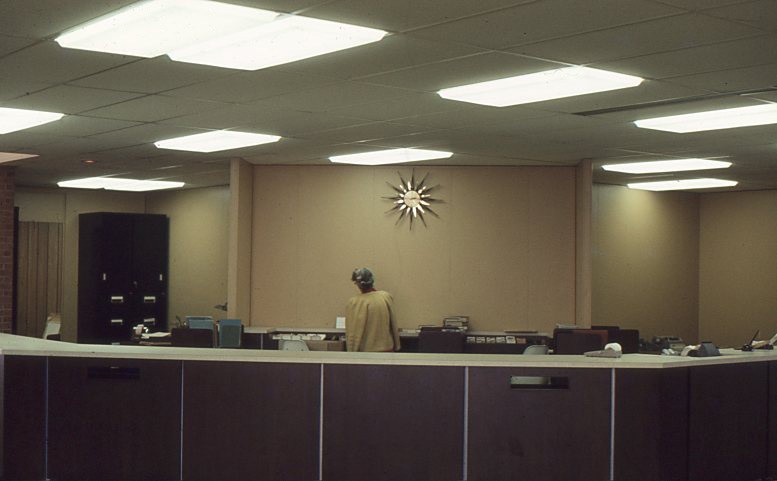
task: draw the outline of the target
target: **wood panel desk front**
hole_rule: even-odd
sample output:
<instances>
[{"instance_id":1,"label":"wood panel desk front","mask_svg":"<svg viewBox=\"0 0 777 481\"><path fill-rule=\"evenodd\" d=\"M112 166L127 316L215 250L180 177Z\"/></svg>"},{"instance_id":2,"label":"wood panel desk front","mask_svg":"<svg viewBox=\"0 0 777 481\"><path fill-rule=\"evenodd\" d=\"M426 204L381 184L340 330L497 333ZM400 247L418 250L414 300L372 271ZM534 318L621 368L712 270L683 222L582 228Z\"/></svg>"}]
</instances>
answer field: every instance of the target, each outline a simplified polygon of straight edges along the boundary
<instances>
[{"instance_id":1,"label":"wood panel desk front","mask_svg":"<svg viewBox=\"0 0 777 481\"><path fill-rule=\"evenodd\" d=\"M569 480L582 481L753 480L777 474L777 354L749 353L700 360L629 354L618 360L565 356L501 356L175 349L158 347L76 345L0 335L3 389L2 430L2 480L203 480L342 481Z\"/></svg>"}]
</instances>

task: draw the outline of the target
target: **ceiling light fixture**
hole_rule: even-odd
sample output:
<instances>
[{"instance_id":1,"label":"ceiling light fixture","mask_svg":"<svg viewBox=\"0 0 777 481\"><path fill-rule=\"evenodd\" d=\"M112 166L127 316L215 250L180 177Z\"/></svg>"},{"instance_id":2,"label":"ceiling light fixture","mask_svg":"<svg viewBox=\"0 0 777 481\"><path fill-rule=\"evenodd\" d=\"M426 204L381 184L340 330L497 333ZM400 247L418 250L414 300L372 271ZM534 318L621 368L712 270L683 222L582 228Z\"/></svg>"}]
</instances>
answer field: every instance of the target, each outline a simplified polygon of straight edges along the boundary
<instances>
[{"instance_id":1,"label":"ceiling light fixture","mask_svg":"<svg viewBox=\"0 0 777 481\"><path fill-rule=\"evenodd\" d=\"M26 129L58 120L62 118L65 114L40 111L6 108L0 108L0 134L4 134Z\"/></svg>"},{"instance_id":2,"label":"ceiling light fixture","mask_svg":"<svg viewBox=\"0 0 777 481\"><path fill-rule=\"evenodd\" d=\"M59 187L71 188L98 189L139 192L177 188L184 186L185 182L142 180L108 177L92 177L58 182Z\"/></svg>"},{"instance_id":3,"label":"ceiling light fixture","mask_svg":"<svg viewBox=\"0 0 777 481\"><path fill-rule=\"evenodd\" d=\"M632 87L639 85L644 80L639 77L585 67L568 67L558 69L444 89L437 92L441 97L453 100L500 107L536 102Z\"/></svg>"},{"instance_id":4,"label":"ceiling light fixture","mask_svg":"<svg viewBox=\"0 0 777 481\"><path fill-rule=\"evenodd\" d=\"M130 5L69 30L54 40L63 47L151 58L196 43L205 41L271 21L279 14L269 11L206 0L147 0Z\"/></svg>"},{"instance_id":5,"label":"ceiling light fixture","mask_svg":"<svg viewBox=\"0 0 777 481\"><path fill-rule=\"evenodd\" d=\"M451 152L406 148L399 149L394 149L336 156L329 157L329 160L334 163L339 163L361 165L383 165L428 160L448 158L454 154Z\"/></svg>"},{"instance_id":6,"label":"ceiling light fixture","mask_svg":"<svg viewBox=\"0 0 777 481\"><path fill-rule=\"evenodd\" d=\"M221 130L158 141L154 143L155 147L166 149L200 152L206 153L258 145L275 142L281 139L281 136L233 131Z\"/></svg>"},{"instance_id":7,"label":"ceiling light fixture","mask_svg":"<svg viewBox=\"0 0 777 481\"><path fill-rule=\"evenodd\" d=\"M145 0L103 16L67 31L54 40L63 47L151 58L165 54L176 61L247 70L255 70L341 50L381 40L388 33L382 30L287 14L207 0Z\"/></svg>"},{"instance_id":8,"label":"ceiling light fixture","mask_svg":"<svg viewBox=\"0 0 777 481\"><path fill-rule=\"evenodd\" d=\"M283 15L270 23L198 44L169 53L170 58L177 61L246 70L256 70L350 48L381 40L386 35L386 31L318 19L288 15Z\"/></svg>"},{"instance_id":9,"label":"ceiling light fixture","mask_svg":"<svg viewBox=\"0 0 777 481\"><path fill-rule=\"evenodd\" d=\"M777 123L777 104L764 104L753 106L710 111L679 115L638 120L634 122L637 127L677 133L685 133L772 124Z\"/></svg>"},{"instance_id":10,"label":"ceiling light fixture","mask_svg":"<svg viewBox=\"0 0 777 481\"><path fill-rule=\"evenodd\" d=\"M30 158L39 156L36 154L28 154L16 153L0 152L0 163L3 163Z\"/></svg>"},{"instance_id":11,"label":"ceiling light fixture","mask_svg":"<svg viewBox=\"0 0 777 481\"><path fill-rule=\"evenodd\" d=\"M658 173L701 170L727 168L731 166L731 162L694 158L682 159L628 163L603 165L602 169L608 171L635 174Z\"/></svg>"},{"instance_id":12,"label":"ceiling light fixture","mask_svg":"<svg viewBox=\"0 0 777 481\"><path fill-rule=\"evenodd\" d=\"M689 179L666 181L632 183L626 184L629 188L634 189L656 191L685 190L696 189L716 188L736 186L739 182L726 180L710 178L700 178L698 179Z\"/></svg>"}]
</instances>

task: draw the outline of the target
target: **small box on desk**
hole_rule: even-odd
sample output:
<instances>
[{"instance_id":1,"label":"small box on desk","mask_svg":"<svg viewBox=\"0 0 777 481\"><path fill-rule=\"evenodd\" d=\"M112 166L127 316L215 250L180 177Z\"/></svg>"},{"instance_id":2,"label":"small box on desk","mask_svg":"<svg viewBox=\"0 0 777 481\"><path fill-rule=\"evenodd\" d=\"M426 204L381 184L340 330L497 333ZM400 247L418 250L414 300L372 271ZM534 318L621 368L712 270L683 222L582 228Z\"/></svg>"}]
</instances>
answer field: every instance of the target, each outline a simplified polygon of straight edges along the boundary
<instances>
[{"instance_id":1,"label":"small box on desk","mask_svg":"<svg viewBox=\"0 0 777 481\"><path fill-rule=\"evenodd\" d=\"M345 341L323 340L305 340L306 343L310 351L345 351Z\"/></svg>"}]
</instances>

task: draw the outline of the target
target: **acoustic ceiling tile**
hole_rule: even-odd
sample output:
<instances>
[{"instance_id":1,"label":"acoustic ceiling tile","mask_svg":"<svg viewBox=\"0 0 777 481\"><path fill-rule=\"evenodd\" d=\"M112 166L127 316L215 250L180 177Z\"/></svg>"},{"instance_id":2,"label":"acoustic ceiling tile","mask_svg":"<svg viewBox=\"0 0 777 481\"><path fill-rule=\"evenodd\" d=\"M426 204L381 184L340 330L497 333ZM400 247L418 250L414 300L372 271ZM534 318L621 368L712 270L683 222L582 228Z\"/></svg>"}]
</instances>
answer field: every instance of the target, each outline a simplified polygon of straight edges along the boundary
<instances>
[{"instance_id":1,"label":"acoustic ceiling tile","mask_svg":"<svg viewBox=\"0 0 777 481\"><path fill-rule=\"evenodd\" d=\"M36 82L44 81L49 84L55 84L70 81L115 67L136 60L131 57L62 48L52 41L45 41L0 58L0 77L9 80Z\"/></svg>"},{"instance_id":2,"label":"acoustic ceiling tile","mask_svg":"<svg viewBox=\"0 0 777 481\"><path fill-rule=\"evenodd\" d=\"M124 57L133 59L131 63L90 75L72 82L75 85L87 87L147 93L158 93L217 78L233 75L235 71L227 69L177 62L173 62L166 55L154 58L146 59L136 59L132 57ZM112 57L121 57L116 54Z\"/></svg>"},{"instance_id":3,"label":"acoustic ceiling tile","mask_svg":"<svg viewBox=\"0 0 777 481\"><path fill-rule=\"evenodd\" d=\"M661 79L684 76L701 73L749 67L777 62L777 36L767 35L716 44L677 50L670 52L649 55L611 62L602 63L597 67L624 73L654 79Z\"/></svg>"},{"instance_id":4,"label":"acoustic ceiling tile","mask_svg":"<svg viewBox=\"0 0 777 481\"><path fill-rule=\"evenodd\" d=\"M374 84L390 86L418 91L435 92L444 88L453 87L502 78L520 75L559 68L566 66L557 63L544 61L501 52L490 52L423 65L414 68L402 70L366 77L360 80Z\"/></svg>"},{"instance_id":5,"label":"acoustic ceiling tile","mask_svg":"<svg viewBox=\"0 0 777 481\"><path fill-rule=\"evenodd\" d=\"M494 49L505 49L523 44L572 35L668 16L684 13L681 9L656 2L645 0L602 0L594 1L544 0L450 22L416 31L415 34L424 38L443 40L455 39L461 43Z\"/></svg>"},{"instance_id":6,"label":"acoustic ceiling tile","mask_svg":"<svg viewBox=\"0 0 777 481\"><path fill-rule=\"evenodd\" d=\"M167 96L182 97L233 103L244 103L284 94L301 91L319 86L333 81L318 77L291 72L283 72L276 69L266 69L253 72L239 73L202 82L164 92Z\"/></svg>"},{"instance_id":7,"label":"acoustic ceiling tile","mask_svg":"<svg viewBox=\"0 0 777 481\"><path fill-rule=\"evenodd\" d=\"M76 114L85 111L126 101L144 95L136 93L78 87L65 85L59 85L21 97L5 103L5 106L15 108Z\"/></svg>"},{"instance_id":8,"label":"acoustic ceiling tile","mask_svg":"<svg viewBox=\"0 0 777 481\"><path fill-rule=\"evenodd\" d=\"M754 26L764 31L773 32L777 32L777 3L772 0L757 0L749 2L717 8L705 10L705 14L707 14Z\"/></svg>"},{"instance_id":9,"label":"acoustic ceiling tile","mask_svg":"<svg viewBox=\"0 0 777 481\"><path fill-rule=\"evenodd\" d=\"M31 39L0 34L0 57L4 56L28 46L32 45L36 41Z\"/></svg>"},{"instance_id":10,"label":"acoustic ceiling tile","mask_svg":"<svg viewBox=\"0 0 777 481\"><path fill-rule=\"evenodd\" d=\"M320 142L337 143L351 143L371 141L375 141L400 135L405 135L429 130L414 126L388 122L372 122L363 124L335 129L313 132L303 132L297 135L302 138Z\"/></svg>"},{"instance_id":11,"label":"acoustic ceiling tile","mask_svg":"<svg viewBox=\"0 0 777 481\"><path fill-rule=\"evenodd\" d=\"M510 50L515 53L523 54L577 64L584 64L621 59L687 48L758 35L762 33L751 27L734 22L697 14L688 14L650 20L645 22L606 29L524 45Z\"/></svg>"},{"instance_id":12,"label":"acoustic ceiling tile","mask_svg":"<svg viewBox=\"0 0 777 481\"><path fill-rule=\"evenodd\" d=\"M686 86L693 88L717 92L735 92L774 88L777 84L777 63L771 63L752 67L734 68L713 72L673 77L670 81L674 84ZM765 98L760 95L755 95L756 98ZM777 99L770 99L776 102Z\"/></svg>"},{"instance_id":13,"label":"acoustic ceiling tile","mask_svg":"<svg viewBox=\"0 0 777 481\"><path fill-rule=\"evenodd\" d=\"M123 121L73 115L67 115L58 121L43 125L38 128L40 132L76 137L83 137L111 131L123 129L134 126L139 125L138 122Z\"/></svg>"},{"instance_id":14,"label":"acoustic ceiling tile","mask_svg":"<svg viewBox=\"0 0 777 481\"><path fill-rule=\"evenodd\" d=\"M416 116L418 112L431 113L447 112L460 109L462 104L444 99L435 93L409 93L402 97L336 108L328 111L333 114L370 120L388 120L399 119Z\"/></svg>"},{"instance_id":15,"label":"acoustic ceiling tile","mask_svg":"<svg viewBox=\"0 0 777 481\"><path fill-rule=\"evenodd\" d=\"M65 3L61 0L8 0L0 2L0 31L11 35L24 36L31 38L46 38L132 3L137 0L69 0Z\"/></svg>"},{"instance_id":16,"label":"acoustic ceiling tile","mask_svg":"<svg viewBox=\"0 0 777 481\"><path fill-rule=\"evenodd\" d=\"M87 111L86 113L90 116L121 120L145 122L152 122L199 113L213 111L222 108L224 104L216 102L212 102L161 95L149 95L108 106Z\"/></svg>"},{"instance_id":17,"label":"acoustic ceiling tile","mask_svg":"<svg viewBox=\"0 0 777 481\"><path fill-rule=\"evenodd\" d=\"M324 2L319 6L307 10L303 15L349 23L396 32L416 29L423 26L447 22L459 18L472 16L529 2L534 0L447 0L443 2L436 0L338 0L333 2Z\"/></svg>"},{"instance_id":18,"label":"acoustic ceiling tile","mask_svg":"<svg viewBox=\"0 0 777 481\"><path fill-rule=\"evenodd\" d=\"M403 97L408 93L400 89L385 86L349 81L336 82L297 92L276 96L263 100L262 103L273 107L308 112L325 112L332 109L345 106Z\"/></svg>"},{"instance_id":19,"label":"acoustic ceiling tile","mask_svg":"<svg viewBox=\"0 0 777 481\"><path fill-rule=\"evenodd\" d=\"M28 95L38 91L43 90L52 86L51 84L18 80L7 80L2 78L2 73L0 73L0 102L3 102L11 100L21 96Z\"/></svg>"},{"instance_id":20,"label":"acoustic ceiling tile","mask_svg":"<svg viewBox=\"0 0 777 481\"><path fill-rule=\"evenodd\" d=\"M410 34L396 34L385 37L382 41L355 48L281 65L273 69L342 80L355 79L397 70L409 69L425 64L482 53L482 49L455 43L444 43L418 38Z\"/></svg>"}]
</instances>

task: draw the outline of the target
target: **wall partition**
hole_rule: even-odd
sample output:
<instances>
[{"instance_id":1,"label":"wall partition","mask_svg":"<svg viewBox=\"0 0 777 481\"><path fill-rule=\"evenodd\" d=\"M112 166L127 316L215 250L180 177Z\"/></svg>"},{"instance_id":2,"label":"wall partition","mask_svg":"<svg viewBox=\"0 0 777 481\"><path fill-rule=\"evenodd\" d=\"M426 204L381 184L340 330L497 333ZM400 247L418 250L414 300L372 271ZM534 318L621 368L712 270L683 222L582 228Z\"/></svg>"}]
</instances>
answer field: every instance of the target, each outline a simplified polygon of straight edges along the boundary
<instances>
[{"instance_id":1,"label":"wall partition","mask_svg":"<svg viewBox=\"0 0 777 481\"><path fill-rule=\"evenodd\" d=\"M375 271L376 287L393 293L400 327L414 328L421 324L440 324L444 315L469 315L474 330L530 329L551 330L556 323L575 323L576 245L576 168L570 167L460 167L253 166L251 268L250 297L251 324L279 326L333 326L349 297L357 293L349 278L353 268L367 266ZM423 178L439 202L430 205L437 217L426 211L423 222L417 217L412 225L392 211L394 187L414 176L417 183Z\"/></svg>"}]
</instances>

